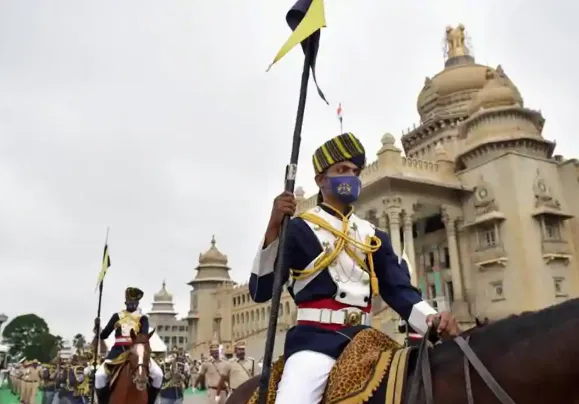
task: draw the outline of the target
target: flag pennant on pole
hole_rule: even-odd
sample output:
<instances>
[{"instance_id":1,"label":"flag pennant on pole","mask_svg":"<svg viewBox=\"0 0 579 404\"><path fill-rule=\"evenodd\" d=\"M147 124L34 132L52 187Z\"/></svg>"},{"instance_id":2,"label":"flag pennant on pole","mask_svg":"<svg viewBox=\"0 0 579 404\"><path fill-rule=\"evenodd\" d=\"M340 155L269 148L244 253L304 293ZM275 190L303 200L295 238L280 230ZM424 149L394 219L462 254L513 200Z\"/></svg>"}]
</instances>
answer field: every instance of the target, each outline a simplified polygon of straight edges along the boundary
<instances>
[{"instance_id":1,"label":"flag pennant on pole","mask_svg":"<svg viewBox=\"0 0 579 404\"><path fill-rule=\"evenodd\" d=\"M337 109L337 115L340 125L340 134L344 133L343 128L343 122L342 107L340 102Z\"/></svg>"},{"instance_id":2,"label":"flag pennant on pole","mask_svg":"<svg viewBox=\"0 0 579 404\"><path fill-rule=\"evenodd\" d=\"M321 28L326 27L325 12L323 0L298 0L288 12L286 16L287 23L293 32L278 52L273 61L268 68L267 71L276 63L298 44L301 44L303 51L307 52L307 41L311 41L311 52L312 52L310 65L313 79L320 97L329 105L329 104L318 85L315 70L317 56L320 40Z\"/></svg>"},{"instance_id":3,"label":"flag pennant on pole","mask_svg":"<svg viewBox=\"0 0 579 404\"><path fill-rule=\"evenodd\" d=\"M102 266L97 281L97 289L102 283L106 275L106 273L111 264L110 256L109 255L108 244L105 244L103 255Z\"/></svg>"}]
</instances>

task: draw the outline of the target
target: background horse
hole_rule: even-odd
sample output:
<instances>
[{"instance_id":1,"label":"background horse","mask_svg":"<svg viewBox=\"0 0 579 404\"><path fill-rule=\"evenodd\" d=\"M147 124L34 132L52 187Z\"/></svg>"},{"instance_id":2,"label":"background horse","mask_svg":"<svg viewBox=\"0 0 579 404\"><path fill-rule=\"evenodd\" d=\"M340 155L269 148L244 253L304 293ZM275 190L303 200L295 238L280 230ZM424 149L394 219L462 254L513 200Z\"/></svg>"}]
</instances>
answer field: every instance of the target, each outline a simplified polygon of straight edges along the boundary
<instances>
[{"instance_id":1,"label":"background horse","mask_svg":"<svg viewBox=\"0 0 579 404\"><path fill-rule=\"evenodd\" d=\"M148 400L149 367L151 351L149 341L154 332L154 330L147 334L135 334L132 329L130 335L132 342L126 362L121 365L117 376L111 380L111 391L109 400L109 404L147 404Z\"/></svg>"},{"instance_id":2,"label":"background horse","mask_svg":"<svg viewBox=\"0 0 579 404\"><path fill-rule=\"evenodd\" d=\"M576 340L579 333L579 299L573 299L536 312L527 312L494 322L481 322L479 326L465 332L469 337L470 346L495 379L517 404L533 404L558 403L579 404L579 390L576 386L579 375L579 345ZM438 345L430 351L430 359L435 404L467 404L467 393L463 353L454 341L446 341ZM470 375L473 396L475 403L499 403L487 385L471 366ZM246 404L259 384L259 375L243 384L227 399L227 404ZM385 402L385 380L367 404ZM424 395L421 391L418 404L425 403Z\"/></svg>"}]
</instances>

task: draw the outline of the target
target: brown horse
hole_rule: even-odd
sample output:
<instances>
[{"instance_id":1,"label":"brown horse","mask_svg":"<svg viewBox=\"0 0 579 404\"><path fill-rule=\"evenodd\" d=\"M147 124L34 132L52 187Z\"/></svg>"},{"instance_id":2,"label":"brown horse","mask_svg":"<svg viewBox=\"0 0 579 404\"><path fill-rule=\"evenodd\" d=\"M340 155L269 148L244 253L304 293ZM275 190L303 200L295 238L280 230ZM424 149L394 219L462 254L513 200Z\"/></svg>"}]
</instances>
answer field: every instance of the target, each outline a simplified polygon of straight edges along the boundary
<instances>
[{"instance_id":1,"label":"brown horse","mask_svg":"<svg viewBox=\"0 0 579 404\"><path fill-rule=\"evenodd\" d=\"M107 404L148 404L149 367L151 351L149 343L149 339L153 335L154 330L147 334L135 334L132 329L130 335L132 343L128 353L127 361L120 365L117 376L111 383L111 393Z\"/></svg>"},{"instance_id":2,"label":"brown horse","mask_svg":"<svg viewBox=\"0 0 579 404\"><path fill-rule=\"evenodd\" d=\"M467 332L471 348L498 383L517 404L535 404L552 403L579 404L579 390L576 386L579 375L579 345L576 340L579 333L579 299L573 299L536 312L527 312L494 322L485 322ZM430 351L430 363L435 404L463 404L468 402L464 361L464 356L458 345L453 341L446 341L438 345ZM471 366L469 379L475 404L482 403L500 403L478 373ZM255 377L240 386L227 400L227 404L246 404L259 383L259 377ZM385 403L385 381L366 404ZM421 388L417 404L425 403L426 399Z\"/></svg>"}]
</instances>

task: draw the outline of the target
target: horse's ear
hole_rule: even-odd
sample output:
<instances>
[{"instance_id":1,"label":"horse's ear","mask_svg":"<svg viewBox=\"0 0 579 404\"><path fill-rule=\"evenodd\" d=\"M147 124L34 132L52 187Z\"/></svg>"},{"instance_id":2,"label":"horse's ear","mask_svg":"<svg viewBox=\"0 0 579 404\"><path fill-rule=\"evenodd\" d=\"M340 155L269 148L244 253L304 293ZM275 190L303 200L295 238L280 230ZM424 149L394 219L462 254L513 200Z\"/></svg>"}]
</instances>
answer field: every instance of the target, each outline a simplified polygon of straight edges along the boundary
<instances>
[{"instance_id":1,"label":"horse's ear","mask_svg":"<svg viewBox=\"0 0 579 404\"><path fill-rule=\"evenodd\" d=\"M135 340L136 339L136 335L133 329L131 329L130 332L130 336L131 340Z\"/></svg>"},{"instance_id":2,"label":"horse's ear","mask_svg":"<svg viewBox=\"0 0 579 404\"><path fill-rule=\"evenodd\" d=\"M477 327L482 327L483 325L481 321L480 321L478 317L475 317L476 328Z\"/></svg>"},{"instance_id":3,"label":"horse's ear","mask_svg":"<svg viewBox=\"0 0 579 404\"><path fill-rule=\"evenodd\" d=\"M151 332L148 333L148 339L150 339L155 332L156 330L153 328Z\"/></svg>"}]
</instances>

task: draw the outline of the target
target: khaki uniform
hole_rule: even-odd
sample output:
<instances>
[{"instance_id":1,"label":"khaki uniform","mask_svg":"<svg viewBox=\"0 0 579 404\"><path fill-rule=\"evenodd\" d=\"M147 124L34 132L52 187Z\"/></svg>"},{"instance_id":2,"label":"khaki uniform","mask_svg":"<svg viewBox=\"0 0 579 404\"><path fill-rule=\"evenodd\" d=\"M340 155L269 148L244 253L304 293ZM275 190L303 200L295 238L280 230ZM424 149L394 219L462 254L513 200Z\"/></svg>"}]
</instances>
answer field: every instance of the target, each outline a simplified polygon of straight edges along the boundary
<instances>
[{"instance_id":1,"label":"khaki uniform","mask_svg":"<svg viewBox=\"0 0 579 404\"><path fill-rule=\"evenodd\" d=\"M16 391L17 396L20 397L22 396L22 388L23 380L22 382L23 374L25 369L21 367L17 370L15 377L15 381Z\"/></svg>"},{"instance_id":2,"label":"khaki uniform","mask_svg":"<svg viewBox=\"0 0 579 404\"><path fill-rule=\"evenodd\" d=\"M199 375L205 375L205 381L208 393L208 404L224 404L227 396L227 391L221 391L219 397L217 395L217 390L221 377L227 378L230 374L231 366L229 362L219 359L214 359L212 358L201 365Z\"/></svg>"},{"instance_id":3,"label":"khaki uniform","mask_svg":"<svg viewBox=\"0 0 579 404\"><path fill-rule=\"evenodd\" d=\"M36 401L36 396L38 388L41 378L39 373L40 369L30 366L26 368L23 379L22 392L21 397L21 401L25 404L34 404Z\"/></svg>"},{"instance_id":4,"label":"khaki uniform","mask_svg":"<svg viewBox=\"0 0 579 404\"><path fill-rule=\"evenodd\" d=\"M242 384L251 378L256 375L256 368L258 367L253 358L247 358L247 357L243 359L234 358L229 361L230 365L230 375L229 377L231 390L235 390Z\"/></svg>"},{"instance_id":5,"label":"khaki uniform","mask_svg":"<svg viewBox=\"0 0 579 404\"><path fill-rule=\"evenodd\" d=\"M10 376L11 385L12 391L15 395L19 396L20 394L19 384L20 380L19 380L21 372L20 368L14 368L11 373Z\"/></svg>"}]
</instances>

